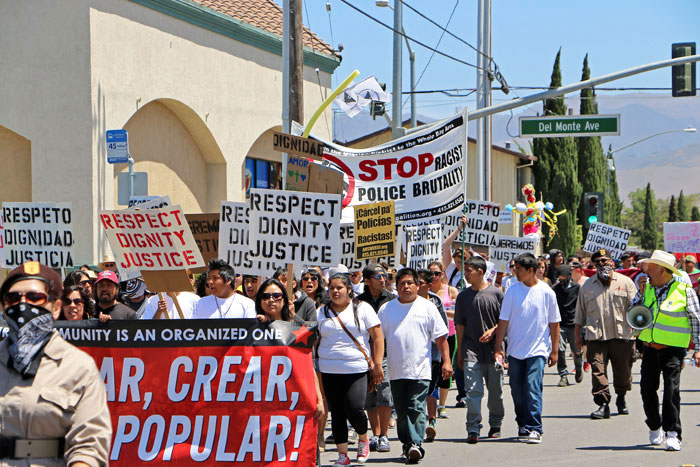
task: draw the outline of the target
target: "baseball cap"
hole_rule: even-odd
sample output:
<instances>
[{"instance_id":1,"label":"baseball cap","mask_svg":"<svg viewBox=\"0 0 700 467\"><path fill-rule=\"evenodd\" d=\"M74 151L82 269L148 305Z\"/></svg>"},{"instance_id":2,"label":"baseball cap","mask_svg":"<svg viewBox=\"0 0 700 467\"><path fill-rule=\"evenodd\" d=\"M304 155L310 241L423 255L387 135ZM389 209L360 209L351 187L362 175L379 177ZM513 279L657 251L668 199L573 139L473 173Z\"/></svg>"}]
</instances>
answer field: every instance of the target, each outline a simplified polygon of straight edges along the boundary
<instances>
[{"instance_id":1,"label":"baseball cap","mask_svg":"<svg viewBox=\"0 0 700 467\"><path fill-rule=\"evenodd\" d=\"M119 285L119 281L117 275L113 271L109 270L105 270L105 271L100 272L97 277L96 283L98 283L103 280L108 280L112 282L117 285Z\"/></svg>"},{"instance_id":2,"label":"baseball cap","mask_svg":"<svg viewBox=\"0 0 700 467\"><path fill-rule=\"evenodd\" d=\"M373 277L376 273L385 273L386 271L382 266L376 263L369 263L363 270L363 278L365 279L369 279Z\"/></svg>"},{"instance_id":3,"label":"baseball cap","mask_svg":"<svg viewBox=\"0 0 700 467\"><path fill-rule=\"evenodd\" d=\"M696 257L693 255L686 255L684 259L685 262L689 262L696 263L697 261Z\"/></svg>"},{"instance_id":4,"label":"baseball cap","mask_svg":"<svg viewBox=\"0 0 700 467\"><path fill-rule=\"evenodd\" d=\"M0 298L3 298L12 285L17 282L24 280L36 279L46 283L50 300L54 300L60 297L63 289L61 279L59 275L49 267L34 261L26 262L10 271L5 280L0 287Z\"/></svg>"}]
</instances>

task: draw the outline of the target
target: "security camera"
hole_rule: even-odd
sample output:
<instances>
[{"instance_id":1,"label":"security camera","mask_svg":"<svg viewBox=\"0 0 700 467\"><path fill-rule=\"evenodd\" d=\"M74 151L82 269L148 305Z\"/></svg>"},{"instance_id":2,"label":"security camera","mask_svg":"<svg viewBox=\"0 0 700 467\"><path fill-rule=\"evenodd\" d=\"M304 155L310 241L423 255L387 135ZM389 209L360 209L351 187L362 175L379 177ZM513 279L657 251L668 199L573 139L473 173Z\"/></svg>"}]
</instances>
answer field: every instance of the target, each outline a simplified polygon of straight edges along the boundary
<instances>
[{"instance_id":1,"label":"security camera","mask_svg":"<svg viewBox=\"0 0 700 467\"><path fill-rule=\"evenodd\" d=\"M344 50L344 47L342 43L339 43L338 46L338 51L341 52Z\"/></svg>"}]
</instances>

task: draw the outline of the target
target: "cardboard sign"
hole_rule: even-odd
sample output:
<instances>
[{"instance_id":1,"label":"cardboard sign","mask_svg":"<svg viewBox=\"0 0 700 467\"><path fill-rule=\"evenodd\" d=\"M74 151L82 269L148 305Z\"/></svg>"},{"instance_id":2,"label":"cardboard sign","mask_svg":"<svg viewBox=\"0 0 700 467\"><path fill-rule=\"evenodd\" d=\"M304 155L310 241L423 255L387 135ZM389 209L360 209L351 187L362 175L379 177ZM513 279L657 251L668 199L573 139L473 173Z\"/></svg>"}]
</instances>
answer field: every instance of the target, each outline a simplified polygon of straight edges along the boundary
<instances>
[{"instance_id":1,"label":"cardboard sign","mask_svg":"<svg viewBox=\"0 0 700 467\"><path fill-rule=\"evenodd\" d=\"M250 207L248 203L222 201L220 214L219 225L218 257L228 263L236 273L258 276L271 276L279 267L286 268L285 263L273 260L255 261L249 256L249 241Z\"/></svg>"},{"instance_id":2,"label":"cardboard sign","mask_svg":"<svg viewBox=\"0 0 700 467\"><path fill-rule=\"evenodd\" d=\"M286 190L291 191L312 192L334 194L343 194L343 173L334 168L317 163L303 157L289 156L287 163L287 169Z\"/></svg>"},{"instance_id":3,"label":"cardboard sign","mask_svg":"<svg viewBox=\"0 0 700 467\"><path fill-rule=\"evenodd\" d=\"M4 267L13 268L27 261L37 261L52 268L74 267L73 254L74 237L73 229L72 204L68 202L60 203L42 203L4 202L2 206L3 218L3 231Z\"/></svg>"},{"instance_id":4,"label":"cardboard sign","mask_svg":"<svg viewBox=\"0 0 700 467\"><path fill-rule=\"evenodd\" d=\"M301 266L308 265L327 267L336 267L339 262L339 221L341 205L341 199L339 195L287 192L289 191L251 189L250 206L250 225L249 254L251 259L261 261L278 261L285 264L289 263Z\"/></svg>"},{"instance_id":5,"label":"cardboard sign","mask_svg":"<svg viewBox=\"0 0 700 467\"><path fill-rule=\"evenodd\" d=\"M58 331L64 339L86 352L93 358L106 386L107 400L113 431L109 455L110 466L124 467L150 464L184 466L234 464L244 466L311 466L316 464L317 423L315 417L316 397L311 349L316 337L312 329L286 322L261 323L250 319L229 319L225 320L160 320L112 321L98 328L86 322L69 328L57 321Z\"/></svg>"},{"instance_id":6,"label":"cardboard sign","mask_svg":"<svg viewBox=\"0 0 700 467\"><path fill-rule=\"evenodd\" d=\"M395 230L394 201L355 206L355 232L357 232L355 240L355 259L360 260L385 256L394 256L395 252Z\"/></svg>"},{"instance_id":7,"label":"cardboard sign","mask_svg":"<svg viewBox=\"0 0 700 467\"><path fill-rule=\"evenodd\" d=\"M295 136L275 131L273 134L273 150L290 154L307 157L317 160L322 160L324 151L324 146L322 142L299 136Z\"/></svg>"},{"instance_id":8,"label":"cardboard sign","mask_svg":"<svg viewBox=\"0 0 700 467\"><path fill-rule=\"evenodd\" d=\"M631 231L601 223L595 222L590 225L583 250L589 252L594 252L600 249L605 249L609 251L612 259L617 260L626 251Z\"/></svg>"},{"instance_id":9,"label":"cardboard sign","mask_svg":"<svg viewBox=\"0 0 700 467\"><path fill-rule=\"evenodd\" d=\"M674 253L696 253L700 252L700 222L677 222L671 223L665 222L663 226L664 232L664 242L665 250Z\"/></svg>"},{"instance_id":10,"label":"cardboard sign","mask_svg":"<svg viewBox=\"0 0 700 467\"><path fill-rule=\"evenodd\" d=\"M205 263L194 239L180 206L173 206L160 209L108 211L99 211L100 223L105 232L115 257L116 262L121 271L131 272L135 270L144 271L173 271L203 267Z\"/></svg>"},{"instance_id":11,"label":"cardboard sign","mask_svg":"<svg viewBox=\"0 0 700 467\"><path fill-rule=\"evenodd\" d=\"M406 233L406 266L416 270L421 269L427 269L429 264L436 261L441 262L442 243L442 226L438 222L433 224L423 225L405 226L404 229Z\"/></svg>"},{"instance_id":12,"label":"cardboard sign","mask_svg":"<svg viewBox=\"0 0 700 467\"><path fill-rule=\"evenodd\" d=\"M309 183L309 166L312 165L311 161L306 158L292 155L288 155L287 163L286 190L307 192Z\"/></svg>"},{"instance_id":13,"label":"cardboard sign","mask_svg":"<svg viewBox=\"0 0 700 467\"><path fill-rule=\"evenodd\" d=\"M466 210L467 224L462 234L458 237L457 241L462 242L462 235L466 244L493 247L498 245L497 240L501 209L499 204L489 202L468 200L465 202Z\"/></svg>"},{"instance_id":14,"label":"cardboard sign","mask_svg":"<svg viewBox=\"0 0 700 467\"><path fill-rule=\"evenodd\" d=\"M218 258L219 226L219 213L206 213L204 214L186 214L185 216L195 241L206 265L213 259Z\"/></svg>"},{"instance_id":15,"label":"cardboard sign","mask_svg":"<svg viewBox=\"0 0 700 467\"><path fill-rule=\"evenodd\" d=\"M128 208L137 207L141 209L148 209L161 208L172 205L171 199L167 195L163 197L153 196L148 196L132 197L129 201Z\"/></svg>"},{"instance_id":16,"label":"cardboard sign","mask_svg":"<svg viewBox=\"0 0 700 467\"><path fill-rule=\"evenodd\" d=\"M489 260L493 263L496 272L505 273L509 271L509 264L512 259L523 253L531 253L535 255L538 239L530 237L515 237L498 235L497 238L497 245L489 247Z\"/></svg>"},{"instance_id":17,"label":"cardboard sign","mask_svg":"<svg viewBox=\"0 0 700 467\"><path fill-rule=\"evenodd\" d=\"M345 265L350 272L361 271L367 265L371 263L385 263L390 269L398 269L400 265L398 255L401 249L401 237L399 233L401 229L401 225L395 223L394 231L394 235L397 242L395 246L395 255L391 256L359 260L355 259L355 227L353 223L340 224L340 259L339 263Z\"/></svg>"}]
</instances>

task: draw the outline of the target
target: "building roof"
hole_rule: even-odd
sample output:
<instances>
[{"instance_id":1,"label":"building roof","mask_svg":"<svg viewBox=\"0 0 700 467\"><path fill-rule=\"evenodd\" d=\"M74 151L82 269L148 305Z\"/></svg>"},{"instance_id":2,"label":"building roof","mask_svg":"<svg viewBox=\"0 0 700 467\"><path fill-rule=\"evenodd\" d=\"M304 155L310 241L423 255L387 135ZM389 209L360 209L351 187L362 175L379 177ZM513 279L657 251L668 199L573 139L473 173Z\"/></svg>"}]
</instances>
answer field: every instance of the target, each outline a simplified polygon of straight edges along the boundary
<instances>
[{"instance_id":1,"label":"building roof","mask_svg":"<svg viewBox=\"0 0 700 467\"><path fill-rule=\"evenodd\" d=\"M196 3L244 22L281 37L283 33L283 9L273 0L194 0ZM317 51L334 56L339 56L329 44L322 40L307 27L303 25L303 45Z\"/></svg>"}]
</instances>

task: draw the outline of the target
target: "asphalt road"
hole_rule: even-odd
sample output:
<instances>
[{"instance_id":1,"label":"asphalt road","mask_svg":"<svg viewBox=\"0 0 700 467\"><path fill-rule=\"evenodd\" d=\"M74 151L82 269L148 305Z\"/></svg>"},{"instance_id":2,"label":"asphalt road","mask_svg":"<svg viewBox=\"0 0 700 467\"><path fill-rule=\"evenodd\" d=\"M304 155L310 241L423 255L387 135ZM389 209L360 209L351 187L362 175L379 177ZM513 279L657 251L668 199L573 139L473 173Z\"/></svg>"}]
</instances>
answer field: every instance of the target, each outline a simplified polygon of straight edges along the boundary
<instances>
[{"instance_id":1,"label":"asphalt road","mask_svg":"<svg viewBox=\"0 0 700 467\"><path fill-rule=\"evenodd\" d=\"M574 384L573 375L569 376L570 386L562 388L557 386L559 378L554 369L546 369L544 379L543 442L539 445L531 445L518 442L512 400L507 376L504 388L505 415L501 439L481 439L477 445L466 445L465 417L467 409L454 407L456 389L451 390L448 400L449 419L438 420L436 442L424 444L426 455L420 464L439 467L464 466L599 466L604 465L627 466L667 466L700 465L700 367L685 367L681 377L681 415L683 430L683 443L681 452L665 452L662 446L650 446L648 439L648 429L645 423L639 387L639 362L636 362L633 373L634 383L632 391L627 397L630 415L617 416L615 407L611 406L612 418L605 420L590 420L590 412L596 408L592 402L590 372L586 373L582 384ZM371 453L367 465L400 463L401 446L397 438L395 429L390 429L391 453ZM330 444L321 456L322 465L329 467L337 457L335 446ZM350 446L350 459L355 460L356 446ZM487 422L487 414L484 400L482 411ZM481 435L488 433L488 426L486 422ZM326 435L330 434L330 423L326 429ZM569 361L569 370L574 367Z\"/></svg>"}]
</instances>

